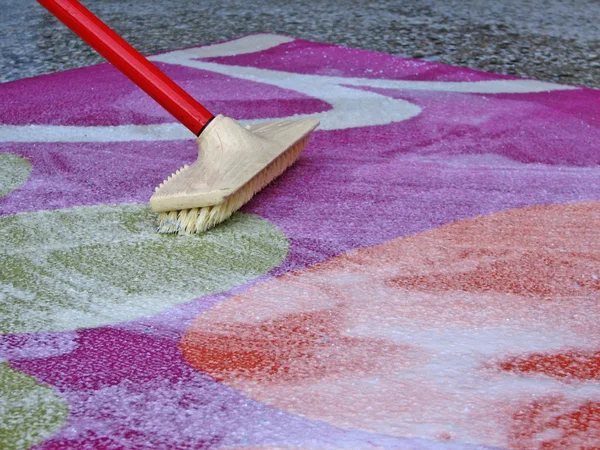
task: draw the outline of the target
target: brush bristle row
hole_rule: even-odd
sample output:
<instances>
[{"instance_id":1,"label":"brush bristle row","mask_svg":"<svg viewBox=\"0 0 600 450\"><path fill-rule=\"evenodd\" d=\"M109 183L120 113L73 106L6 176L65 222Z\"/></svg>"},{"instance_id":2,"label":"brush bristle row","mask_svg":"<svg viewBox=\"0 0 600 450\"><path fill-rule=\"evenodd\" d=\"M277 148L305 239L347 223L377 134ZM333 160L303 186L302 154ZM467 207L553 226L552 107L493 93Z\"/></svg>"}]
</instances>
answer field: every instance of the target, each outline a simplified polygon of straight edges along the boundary
<instances>
[{"instance_id":1,"label":"brush bristle row","mask_svg":"<svg viewBox=\"0 0 600 450\"><path fill-rule=\"evenodd\" d=\"M295 144L273 161L240 189L219 205L159 213L159 220L158 233L165 233L190 234L204 232L224 221L251 199L254 195L281 174L298 159L310 136L306 136Z\"/></svg>"}]
</instances>

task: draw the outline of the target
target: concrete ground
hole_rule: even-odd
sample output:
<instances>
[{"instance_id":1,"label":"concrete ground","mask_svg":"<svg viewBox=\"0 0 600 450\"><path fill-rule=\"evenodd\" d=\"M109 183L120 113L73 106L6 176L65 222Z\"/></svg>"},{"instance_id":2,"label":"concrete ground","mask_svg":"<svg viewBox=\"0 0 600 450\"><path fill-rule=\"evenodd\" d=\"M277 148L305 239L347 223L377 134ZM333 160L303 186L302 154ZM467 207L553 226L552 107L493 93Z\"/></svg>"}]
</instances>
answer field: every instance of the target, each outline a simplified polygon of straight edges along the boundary
<instances>
[{"instance_id":1,"label":"concrete ground","mask_svg":"<svg viewBox=\"0 0 600 450\"><path fill-rule=\"evenodd\" d=\"M600 0L434 0L376 1L340 0L319 1L277 0L200 0L83 0L84 4L145 54L213 42L258 32L273 32L306 39L403 55L505 74L514 74L548 81L600 88ZM34 1L0 0L0 81L7 81L102 62L101 58L90 49Z\"/></svg>"}]
</instances>

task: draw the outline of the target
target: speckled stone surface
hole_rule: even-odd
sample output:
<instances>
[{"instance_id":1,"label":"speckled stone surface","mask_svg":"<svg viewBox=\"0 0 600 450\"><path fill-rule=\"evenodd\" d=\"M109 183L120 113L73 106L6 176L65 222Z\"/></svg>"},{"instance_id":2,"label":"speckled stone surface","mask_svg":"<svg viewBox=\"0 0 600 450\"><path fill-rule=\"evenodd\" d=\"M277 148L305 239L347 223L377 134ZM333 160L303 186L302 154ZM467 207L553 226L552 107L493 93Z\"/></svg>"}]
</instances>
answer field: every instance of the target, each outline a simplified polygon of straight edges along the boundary
<instances>
[{"instance_id":1,"label":"speckled stone surface","mask_svg":"<svg viewBox=\"0 0 600 450\"><path fill-rule=\"evenodd\" d=\"M188 0L166 2L158 0L136 1L85 0L85 4L145 54L208 43L258 32L271 32L307 39L407 56L499 73L518 75L548 81L600 88L600 3L596 0L535 0L531 1L507 0L492 2L485 0L453 0L445 1L425 0L389 1L381 0L368 2L339 0L320 2L305 2L294 0L221 1L209 0L199 2ZM98 63L103 60L39 6L30 2L0 0L0 81L6 81Z\"/></svg>"}]
</instances>

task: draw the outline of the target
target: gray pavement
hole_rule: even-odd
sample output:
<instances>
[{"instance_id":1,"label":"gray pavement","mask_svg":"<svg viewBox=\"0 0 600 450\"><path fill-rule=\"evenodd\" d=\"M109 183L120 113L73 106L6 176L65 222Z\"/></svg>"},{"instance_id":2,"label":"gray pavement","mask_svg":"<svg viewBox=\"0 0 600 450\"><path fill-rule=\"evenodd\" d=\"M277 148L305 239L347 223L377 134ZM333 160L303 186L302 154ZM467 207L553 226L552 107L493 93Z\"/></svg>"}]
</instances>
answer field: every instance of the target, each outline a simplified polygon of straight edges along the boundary
<instances>
[{"instance_id":1,"label":"gray pavement","mask_svg":"<svg viewBox=\"0 0 600 450\"><path fill-rule=\"evenodd\" d=\"M436 0L372 1L335 0L323 1L267 0L226 1L156 0L84 0L84 4L99 16L143 53L151 53L219 41L257 32L273 32L306 39L403 55L506 74L514 74L549 81L600 88L600 0ZM0 0L0 81L7 81L101 62L102 58L91 50L33 0Z\"/></svg>"}]
</instances>

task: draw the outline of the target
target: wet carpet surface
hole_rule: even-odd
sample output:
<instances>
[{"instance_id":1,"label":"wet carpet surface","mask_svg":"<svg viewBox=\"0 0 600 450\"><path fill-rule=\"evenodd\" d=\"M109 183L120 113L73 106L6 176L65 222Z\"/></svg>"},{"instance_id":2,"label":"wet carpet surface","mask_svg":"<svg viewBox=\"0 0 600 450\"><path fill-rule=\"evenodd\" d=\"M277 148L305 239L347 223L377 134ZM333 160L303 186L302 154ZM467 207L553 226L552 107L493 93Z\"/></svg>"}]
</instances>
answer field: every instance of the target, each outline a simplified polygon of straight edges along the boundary
<instances>
[{"instance_id":1,"label":"wet carpet surface","mask_svg":"<svg viewBox=\"0 0 600 450\"><path fill-rule=\"evenodd\" d=\"M155 218L145 205L155 186L176 169L196 159L196 147L188 132L107 64L0 84L0 314L0 393L5 401L0 422L2 448L77 449L299 448L514 449L594 448L600 440L600 205L600 91L494 74L264 33L222 43L155 55L152 60L210 109L249 123L301 115L317 116L321 123L298 162L225 224L202 236L161 236L154 233Z\"/></svg>"}]
</instances>

